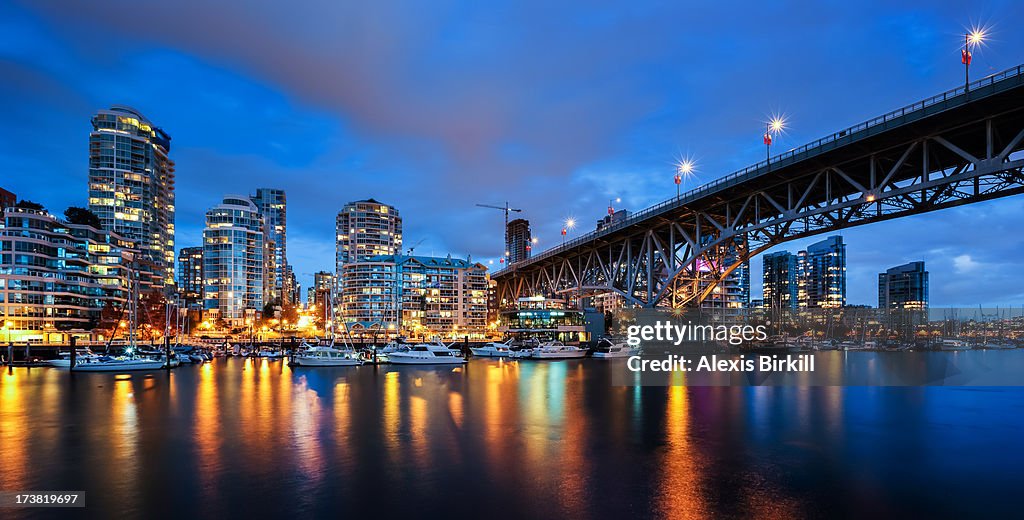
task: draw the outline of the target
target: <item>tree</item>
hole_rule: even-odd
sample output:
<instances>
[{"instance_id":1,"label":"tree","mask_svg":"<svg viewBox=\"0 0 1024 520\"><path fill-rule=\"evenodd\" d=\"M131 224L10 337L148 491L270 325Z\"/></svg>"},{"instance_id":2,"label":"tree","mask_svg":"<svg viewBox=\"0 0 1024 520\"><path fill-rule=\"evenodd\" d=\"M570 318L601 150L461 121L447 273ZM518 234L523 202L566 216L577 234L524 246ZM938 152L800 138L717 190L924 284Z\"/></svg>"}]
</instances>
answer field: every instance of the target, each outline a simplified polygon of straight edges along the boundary
<instances>
[{"instance_id":1,"label":"tree","mask_svg":"<svg viewBox=\"0 0 1024 520\"><path fill-rule=\"evenodd\" d=\"M101 223L99 218L96 214L85 208L72 206L67 208L64 213L65 218L69 223L79 225L87 225L97 229L101 229Z\"/></svg>"},{"instance_id":2,"label":"tree","mask_svg":"<svg viewBox=\"0 0 1024 520\"><path fill-rule=\"evenodd\" d=\"M20 199L14 206L14 207L39 211L45 211L45 207L41 204L25 199Z\"/></svg>"},{"instance_id":3,"label":"tree","mask_svg":"<svg viewBox=\"0 0 1024 520\"><path fill-rule=\"evenodd\" d=\"M139 310L138 325L144 336L146 330L151 330L163 331L166 324L166 301L163 294L158 290L152 290L143 294L139 301Z\"/></svg>"}]
</instances>

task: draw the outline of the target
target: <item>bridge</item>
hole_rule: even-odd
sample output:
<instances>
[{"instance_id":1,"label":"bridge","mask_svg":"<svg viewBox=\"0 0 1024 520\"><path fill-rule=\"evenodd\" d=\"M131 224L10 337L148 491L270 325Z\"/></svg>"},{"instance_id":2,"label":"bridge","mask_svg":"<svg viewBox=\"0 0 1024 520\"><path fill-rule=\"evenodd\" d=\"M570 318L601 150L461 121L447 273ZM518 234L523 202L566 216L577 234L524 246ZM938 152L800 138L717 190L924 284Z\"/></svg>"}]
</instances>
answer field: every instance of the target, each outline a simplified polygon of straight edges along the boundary
<instances>
[{"instance_id":1,"label":"bridge","mask_svg":"<svg viewBox=\"0 0 1024 520\"><path fill-rule=\"evenodd\" d=\"M756 255L780 243L840 229L1023 193L1024 187L1024 66L1018 66L888 113L758 163L634 214L621 221L494 272L500 302L506 306L525 296L618 294L630 305L642 307L684 307L700 305L734 270ZM949 233L965 233L964 227Z\"/></svg>"}]
</instances>

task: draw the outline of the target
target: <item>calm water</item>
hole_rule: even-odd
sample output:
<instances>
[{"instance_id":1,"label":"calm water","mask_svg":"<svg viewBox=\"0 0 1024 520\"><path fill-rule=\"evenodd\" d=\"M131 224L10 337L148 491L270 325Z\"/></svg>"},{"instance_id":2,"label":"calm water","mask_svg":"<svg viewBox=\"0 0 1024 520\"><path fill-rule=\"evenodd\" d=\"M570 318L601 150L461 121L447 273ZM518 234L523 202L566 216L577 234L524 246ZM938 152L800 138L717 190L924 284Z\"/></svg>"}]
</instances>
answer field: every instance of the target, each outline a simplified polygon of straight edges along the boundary
<instances>
[{"instance_id":1,"label":"calm water","mask_svg":"<svg viewBox=\"0 0 1024 520\"><path fill-rule=\"evenodd\" d=\"M612 387L612 369L598 360L519 362L476 360L462 368L381 367L290 369L283 362L231 359L149 375L70 374L52 369L3 369L0 385L0 490L85 489L86 510L0 510L1 518L83 517L108 518L174 517L179 518L257 518L266 516L372 518L543 518L728 517L751 515L782 518L854 516L958 516L986 512L1009 516L1017 513L1024 472L1024 388L758 388Z\"/></svg>"}]
</instances>

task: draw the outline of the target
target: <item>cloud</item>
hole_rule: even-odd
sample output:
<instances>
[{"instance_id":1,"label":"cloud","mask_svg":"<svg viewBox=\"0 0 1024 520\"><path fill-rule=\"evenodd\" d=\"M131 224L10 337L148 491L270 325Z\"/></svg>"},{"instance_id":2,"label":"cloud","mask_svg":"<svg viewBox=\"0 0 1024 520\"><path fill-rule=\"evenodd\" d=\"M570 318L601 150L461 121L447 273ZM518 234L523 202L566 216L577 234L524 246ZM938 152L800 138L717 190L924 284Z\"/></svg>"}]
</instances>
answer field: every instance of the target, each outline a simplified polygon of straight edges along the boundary
<instances>
[{"instance_id":1,"label":"cloud","mask_svg":"<svg viewBox=\"0 0 1024 520\"><path fill-rule=\"evenodd\" d=\"M827 4L791 9L755 2L739 11L732 5L636 2L608 5L537 2L363 2L182 1L173 3L41 0L0 5L0 68L12 81L0 84L0 108L14 116L0 120L3 133L20 137L0 142L0 162L17 177L2 182L26 194L47 190L53 206L81 202L85 196L85 139L91 112L114 103L134 104L174 136L172 155L178 163L178 245L199 236L204 211L226 192L252 193L260 185L287 189L290 233L305 243L288 249L299 274L332 267L334 214L345 202L372 196L399 207L410 243L426 238L420 250L488 258L502 251L501 214L473 204L509 202L523 209L543 247L558 244L561 219L575 214L584 233L604 212L609 197L623 197L623 207L637 211L673 195L672 160L690 153L699 159L698 183L710 181L761 159L760 126L766 113L785 112L791 127L778 144L780 151L958 84L963 77L955 47L963 6L953 1L900 6L877 2ZM876 272L905 261L925 258L933 274L933 301L999 294L1017 274L1024 246L1008 223L1024 217L1024 205L1009 200L844 231L850 245L851 302L872 302ZM977 70L1016 66L1024 33L1000 29L997 42L975 56ZM941 282L957 274L952 258L967 253L986 269L974 271L975 283L955 288ZM1024 17L1023 5L1011 3L985 15L1006 20ZM52 179L53 191L29 180L27 174ZM971 234L950 234L970 222Z\"/></svg>"},{"instance_id":2,"label":"cloud","mask_svg":"<svg viewBox=\"0 0 1024 520\"><path fill-rule=\"evenodd\" d=\"M967 274L978 270L982 265L976 261L975 262L970 255L964 254L958 256L953 259L953 262L956 272L962 274Z\"/></svg>"}]
</instances>

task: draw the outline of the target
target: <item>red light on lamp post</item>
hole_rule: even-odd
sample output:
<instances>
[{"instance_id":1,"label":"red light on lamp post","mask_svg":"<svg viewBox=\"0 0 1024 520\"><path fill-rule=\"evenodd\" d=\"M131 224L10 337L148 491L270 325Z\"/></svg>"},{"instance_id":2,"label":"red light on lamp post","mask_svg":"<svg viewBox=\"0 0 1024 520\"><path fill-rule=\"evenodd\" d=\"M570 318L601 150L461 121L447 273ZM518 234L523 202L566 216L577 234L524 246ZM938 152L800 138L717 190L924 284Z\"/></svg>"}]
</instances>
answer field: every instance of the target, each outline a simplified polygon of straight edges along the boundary
<instances>
[{"instance_id":1,"label":"red light on lamp post","mask_svg":"<svg viewBox=\"0 0 1024 520\"><path fill-rule=\"evenodd\" d=\"M777 136L783 131L785 123L784 117L774 116L766 123L766 130L763 136L763 141L766 147L766 162L770 163L770 147L773 143L773 136Z\"/></svg>"},{"instance_id":2,"label":"red light on lamp post","mask_svg":"<svg viewBox=\"0 0 1024 520\"><path fill-rule=\"evenodd\" d=\"M961 61L965 68L965 95L969 90L969 69L972 59L971 46L977 47L983 42L985 35L985 31L979 28L975 28L965 34L964 46L961 52Z\"/></svg>"},{"instance_id":3,"label":"red light on lamp post","mask_svg":"<svg viewBox=\"0 0 1024 520\"><path fill-rule=\"evenodd\" d=\"M695 168L695 162L691 159L684 159L677 164L676 169L676 173L674 177L674 182L677 188L677 198L680 198L680 190L681 184L685 178L689 178L694 174Z\"/></svg>"}]
</instances>

